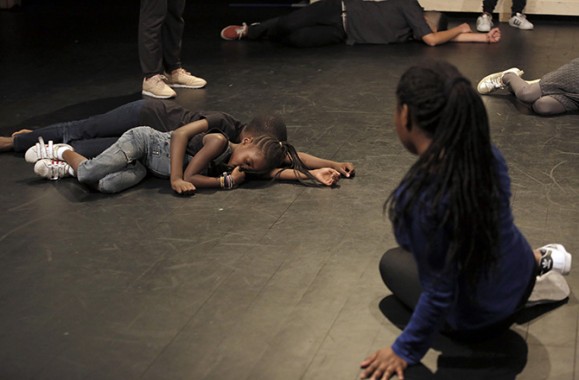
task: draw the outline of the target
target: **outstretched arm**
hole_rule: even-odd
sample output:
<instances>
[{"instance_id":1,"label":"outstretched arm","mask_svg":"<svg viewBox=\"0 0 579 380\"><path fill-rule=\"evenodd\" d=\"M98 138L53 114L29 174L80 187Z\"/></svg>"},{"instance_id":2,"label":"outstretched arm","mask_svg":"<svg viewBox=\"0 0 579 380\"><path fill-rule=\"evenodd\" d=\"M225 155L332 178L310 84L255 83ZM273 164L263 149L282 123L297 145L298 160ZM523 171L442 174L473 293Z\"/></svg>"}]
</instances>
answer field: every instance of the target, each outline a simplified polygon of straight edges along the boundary
<instances>
[{"instance_id":1,"label":"outstretched arm","mask_svg":"<svg viewBox=\"0 0 579 380\"><path fill-rule=\"evenodd\" d=\"M312 176L320 183L326 186L331 186L336 184L342 176L349 178L354 175L355 169L353 164L349 162L340 162L324 159L302 152L297 152L299 158ZM297 170L291 168L292 161L288 155L283 163L289 166L286 168L276 168L269 173L266 177L289 181L296 180L306 180L310 179L307 175Z\"/></svg>"},{"instance_id":2,"label":"outstretched arm","mask_svg":"<svg viewBox=\"0 0 579 380\"><path fill-rule=\"evenodd\" d=\"M501 38L501 33L499 28L493 28L487 33L463 33L454 38L451 42L467 42L492 43L498 43Z\"/></svg>"},{"instance_id":3,"label":"outstretched arm","mask_svg":"<svg viewBox=\"0 0 579 380\"><path fill-rule=\"evenodd\" d=\"M340 162L324 159L302 152L298 152L298 156L307 168L312 169L331 168L337 171L342 175L347 178L353 175L355 171L355 168L353 164L349 162Z\"/></svg>"},{"instance_id":4,"label":"outstretched arm","mask_svg":"<svg viewBox=\"0 0 579 380\"><path fill-rule=\"evenodd\" d=\"M338 182L340 178L340 174L337 170L327 167L315 169L309 171L312 176L315 177L318 182L326 186L332 186ZM269 175L270 178L276 178L282 180L308 180L309 178L303 173L299 171L289 168L282 169L278 168L273 170Z\"/></svg>"},{"instance_id":5,"label":"outstretched arm","mask_svg":"<svg viewBox=\"0 0 579 380\"><path fill-rule=\"evenodd\" d=\"M187 145L190 139L197 134L207 131L208 127L208 121L203 119L185 125L172 132L171 137L170 155L171 169L171 175L170 179L173 190L180 194L189 194L195 192L195 186L191 183L184 180L184 161Z\"/></svg>"},{"instance_id":6,"label":"outstretched arm","mask_svg":"<svg viewBox=\"0 0 579 380\"><path fill-rule=\"evenodd\" d=\"M498 28L494 28L489 32L485 34L477 33L473 33L470 27L466 22L462 24L450 29L442 31L430 33L422 37L423 42L430 46L435 46L449 42L471 42L494 43L499 42L500 38L500 31Z\"/></svg>"}]
</instances>

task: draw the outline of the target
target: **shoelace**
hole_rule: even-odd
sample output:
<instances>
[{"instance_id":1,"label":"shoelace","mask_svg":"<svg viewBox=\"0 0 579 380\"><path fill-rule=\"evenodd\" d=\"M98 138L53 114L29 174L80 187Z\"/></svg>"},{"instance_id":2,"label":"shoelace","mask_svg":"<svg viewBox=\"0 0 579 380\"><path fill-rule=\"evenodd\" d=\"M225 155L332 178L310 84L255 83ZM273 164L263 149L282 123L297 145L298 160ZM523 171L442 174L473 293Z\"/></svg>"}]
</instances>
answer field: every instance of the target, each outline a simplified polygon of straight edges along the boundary
<instances>
[{"instance_id":1,"label":"shoelace","mask_svg":"<svg viewBox=\"0 0 579 380\"><path fill-rule=\"evenodd\" d=\"M182 68L177 68L179 69L176 69L174 74L172 75L178 74L187 75L191 76L191 73Z\"/></svg>"},{"instance_id":2,"label":"shoelace","mask_svg":"<svg viewBox=\"0 0 579 380\"><path fill-rule=\"evenodd\" d=\"M235 31L237 35L237 39L241 39L245 36L248 27L246 23L242 23L242 26L239 28L235 29Z\"/></svg>"},{"instance_id":3,"label":"shoelace","mask_svg":"<svg viewBox=\"0 0 579 380\"><path fill-rule=\"evenodd\" d=\"M504 83L503 85L502 78L503 74L501 72L501 74L496 76L496 77L490 79L489 81L493 88L497 89L504 88Z\"/></svg>"}]
</instances>

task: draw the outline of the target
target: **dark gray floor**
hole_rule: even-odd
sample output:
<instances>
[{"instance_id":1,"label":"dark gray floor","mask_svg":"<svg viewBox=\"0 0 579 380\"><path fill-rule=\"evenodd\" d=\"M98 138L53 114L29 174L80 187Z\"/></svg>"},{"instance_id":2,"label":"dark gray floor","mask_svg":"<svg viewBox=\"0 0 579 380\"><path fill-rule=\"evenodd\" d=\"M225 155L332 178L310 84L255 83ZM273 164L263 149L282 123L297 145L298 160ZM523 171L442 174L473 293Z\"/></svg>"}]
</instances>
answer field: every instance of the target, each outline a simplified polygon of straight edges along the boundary
<instances>
[{"instance_id":1,"label":"dark gray floor","mask_svg":"<svg viewBox=\"0 0 579 380\"><path fill-rule=\"evenodd\" d=\"M427 58L446 59L458 66L474 83L488 73L518 65L529 79L538 77L577 56L579 36L576 20L536 18L536 31L522 32L501 24L504 40L498 45L454 44L433 48L414 43L403 46L338 46L308 50L289 49L264 43L224 42L217 35L228 21L253 21L284 9L232 9L224 2L197 1L189 2L183 59L189 69L209 80L206 90L179 90L177 101L192 109L223 110L247 121L256 112L277 111L287 120L291 140L298 148L327 158L355 162L358 175L334 189L308 188L291 184L252 184L231 192L201 191L192 198L175 197L166 181L152 180L115 197L92 193L70 179L51 183L36 178L20 154L0 154L0 379L355 379L359 360L397 337L396 318L407 318L381 282L377 268L380 254L395 244L389 224L381 214L382 203L414 160L398 142L392 127L395 85L401 73L412 63ZM135 41L138 1L86 1L68 2L31 1L20 12L0 12L0 97L0 133L88 116L140 98L140 75ZM573 253L579 252L579 115L542 118L532 114L506 94L485 97L494 139L509 161L513 191L513 207L517 222L533 246L560 241ZM573 292L567 304L513 327L513 332L492 343L467 348L439 338L420 366L409 372L407 378L464 379L538 379L579 380L579 269L567 278Z\"/></svg>"}]
</instances>

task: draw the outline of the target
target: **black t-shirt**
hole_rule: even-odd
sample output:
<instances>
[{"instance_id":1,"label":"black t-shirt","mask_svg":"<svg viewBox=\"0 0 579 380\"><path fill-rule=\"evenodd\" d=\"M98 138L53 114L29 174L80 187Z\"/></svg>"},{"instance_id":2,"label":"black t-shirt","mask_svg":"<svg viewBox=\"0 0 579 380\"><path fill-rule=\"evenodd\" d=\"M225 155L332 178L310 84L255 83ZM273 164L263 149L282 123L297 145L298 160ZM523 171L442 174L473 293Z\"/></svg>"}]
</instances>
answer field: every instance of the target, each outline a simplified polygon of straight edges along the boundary
<instances>
[{"instance_id":1,"label":"black t-shirt","mask_svg":"<svg viewBox=\"0 0 579 380\"><path fill-rule=\"evenodd\" d=\"M148 126L159 131L165 132L172 131L182 126L195 121L206 119L209 125L208 130L216 129L225 133L230 139L230 141L237 142L241 131L245 125L227 113L216 111L203 111L193 112L172 101L165 101L154 99L147 99L141 110L140 120L140 124Z\"/></svg>"},{"instance_id":2,"label":"black t-shirt","mask_svg":"<svg viewBox=\"0 0 579 380\"><path fill-rule=\"evenodd\" d=\"M424 10L416 0L344 0L346 11L348 41L352 43L369 44L386 44L404 42L413 39L420 40L425 35L433 33L424 18Z\"/></svg>"}]
</instances>

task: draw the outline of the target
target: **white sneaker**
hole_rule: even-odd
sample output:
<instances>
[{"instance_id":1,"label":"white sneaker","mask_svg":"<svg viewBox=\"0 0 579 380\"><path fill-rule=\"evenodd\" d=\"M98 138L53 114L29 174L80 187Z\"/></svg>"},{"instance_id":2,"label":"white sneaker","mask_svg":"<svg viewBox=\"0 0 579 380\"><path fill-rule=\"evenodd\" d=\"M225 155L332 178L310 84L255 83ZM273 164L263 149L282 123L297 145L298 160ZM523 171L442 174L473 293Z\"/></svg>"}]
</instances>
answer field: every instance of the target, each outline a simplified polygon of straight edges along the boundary
<instances>
[{"instance_id":1,"label":"white sneaker","mask_svg":"<svg viewBox=\"0 0 579 380\"><path fill-rule=\"evenodd\" d=\"M568 284L560 272L550 271L543 275L537 276L535 285L529 298L526 304L527 307L542 304L561 301L567 298L571 292Z\"/></svg>"},{"instance_id":2,"label":"white sneaker","mask_svg":"<svg viewBox=\"0 0 579 380\"><path fill-rule=\"evenodd\" d=\"M560 244L548 244L538 249L541 253L542 257L540 261L540 273L542 274L552 270L556 271L566 276L571 271L572 258L571 254L567 252L564 246Z\"/></svg>"},{"instance_id":3,"label":"white sneaker","mask_svg":"<svg viewBox=\"0 0 579 380\"><path fill-rule=\"evenodd\" d=\"M532 30L534 27L534 25L526 19L526 15L519 13L517 13L509 19L509 25L513 27L518 28L522 30Z\"/></svg>"},{"instance_id":4,"label":"white sneaker","mask_svg":"<svg viewBox=\"0 0 579 380\"><path fill-rule=\"evenodd\" d=\"M51 180L57 180L61 178L70 176L74 176L74 172L72 168L66 162L58 160L52 159L42 159L37 161L34 167L34 173L41 177Z\"/></svg>"},{"instance_id":5,"label":"white sneaker","mask_svg":"<svg viewBox=\"0 0 579 380\"><path fill-rule=\"evenodd\" d=\"M165 99L171 98L176 96L176 92L168 86L166 82L167 78L164 75L158 74L148 78L143 79L142 94L145 95L156 98Z\"/></svg>"},{"instance_id":6,"label":"white sneaker","mask_svg":"<svg viewBox=\"0 0 579 380\"><path fill-rule=\"evenodd\" d=\"M482 32L489 32L493 26L494 25L492 21L492 15L486 12L477 18L476 25L476 27L477 31Z\"/></svg>"},{"instance_id":7,"label":"white sneaker","mask_svg":"<svg viewBox=\"0 0 579 380\"><path fill-rule=\"evenodd\" d=\"M57 144L53 144L53 141L49 141L46 145L42 137L39 137L39 142L30 148L25 152L25 158L26 162L31 163L36 163L38 160L47 158L50 159L58 159L58 150L61 149L74 150L70 145L62 143Z\"/></svg>"},{"instance_id":8,"label":"white sneaker","mask_svg":"<svg viewBox=\"0 0 579 380\"><path fill-rule=\"evenodd\" d=\"M207 83L204 79L194 76L183 68L178 68L170 73L168 77L168 85L171 87L178 87L195 89L199 89L205 87Z\"/></svg>"},{"instance_id":9,"label":"white sneaker","mask_svg":"<svg viewBox=\"0 0 579 380\"><path fill-rule=\"evenodd\" d=\"M511 68L504 71L491 74L483 78L477 85L477 89L480 94L488 94L498 89L504 89L505 85L502 80L504 75L507 73L513 73L520 77L522 76L524 72L517 68Z\"/></svg>"}]
</instances>

